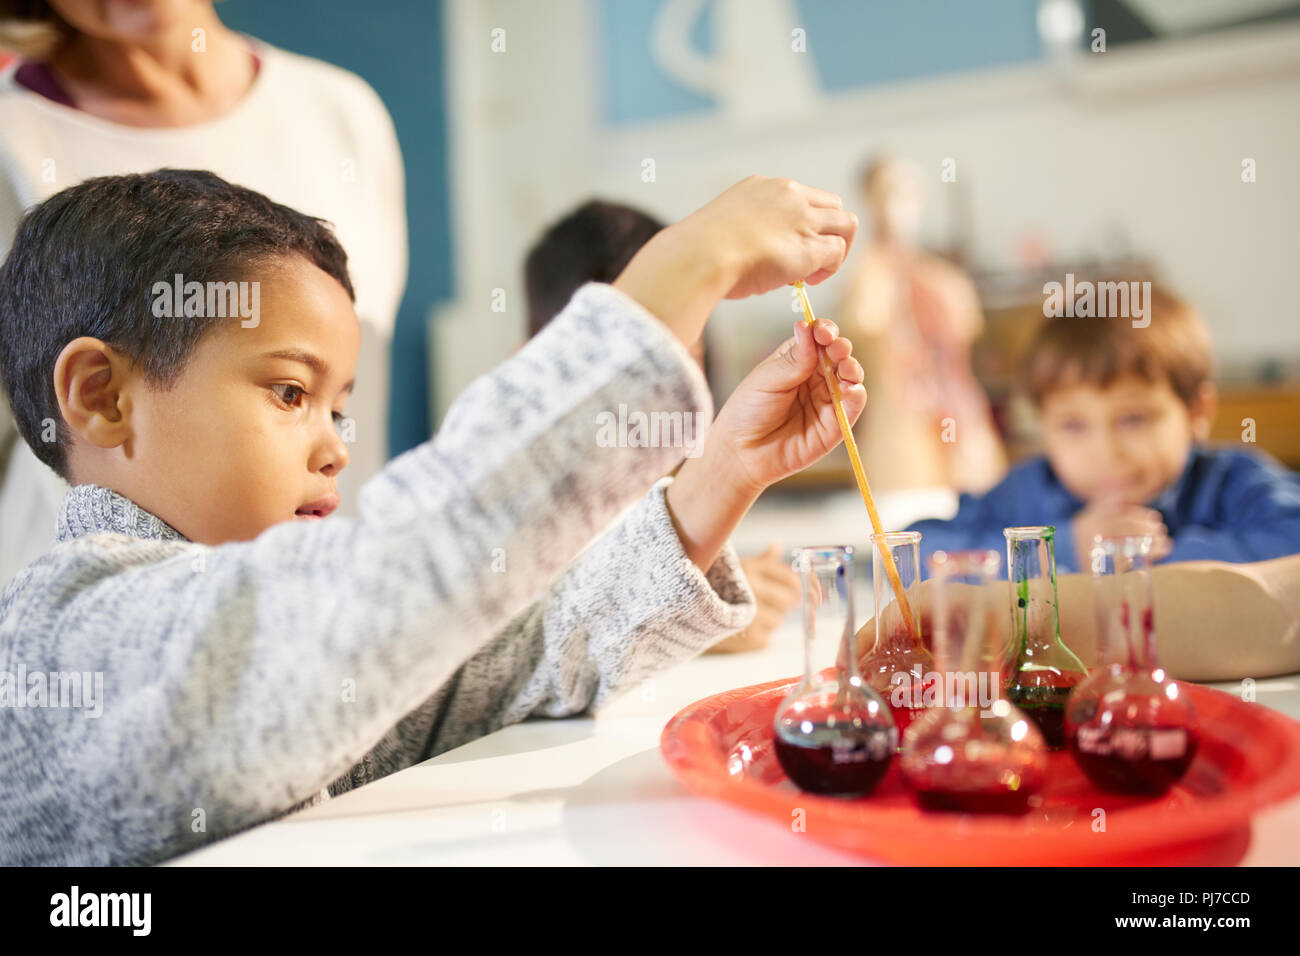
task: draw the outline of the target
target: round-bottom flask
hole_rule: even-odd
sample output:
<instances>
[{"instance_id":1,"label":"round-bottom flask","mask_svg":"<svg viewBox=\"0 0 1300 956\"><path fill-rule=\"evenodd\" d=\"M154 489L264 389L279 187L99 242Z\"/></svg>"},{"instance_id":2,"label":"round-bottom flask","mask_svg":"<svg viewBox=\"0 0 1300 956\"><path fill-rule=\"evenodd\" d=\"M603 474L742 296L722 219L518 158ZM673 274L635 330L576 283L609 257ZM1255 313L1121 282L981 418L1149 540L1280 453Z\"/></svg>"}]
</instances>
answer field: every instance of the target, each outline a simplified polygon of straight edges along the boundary
<instances>
[{"instance_id":1,"label":"round-bottom flask","mask_svg":"<svg viewBox=\"0 0 1300 956\"><path fill-rule=\"evenodd\" d=\"M1039 728L1021 711L1001 696L1000 649L989 646L996 629L990 625L990 614L996 613L989 597L1001 561L996 551L934 553L929 563L933 587L933 644L938 671L940 703L910 725L903 737L901 770L923 808L944 811L1017 814L1025 812L1047 779L1047 748Z\"/></svg>"},{"instance_id":2,"label":"round-bottom flask","mask_svg":"<svg viewBox=\"0 0 1300 956\"><path fill-rule=\"evenodd\" d=\"M853 619L852 547L799 548L793 564L802 581L802 608L805 639L805 669L803 678L777 709L773 724L776 756L787 776L799 789L820 794L851 797L869 793L885 774L898 746L898 731L883 700L858 677ZM818 636L833 638L836 647L846 643L847 668L834 668L830 680L819 680L813 668L813 645Z\"/></svg>"},{"instance_id":3,"label":"round-bottom flask","mask_svg":"<svg viewBox=\"0 0 1300 956\"><path fill-rule=\"evenodd\" d=\"M1177 682L1168 677L1157 661L1149 568L1152 539L1148 536L1098 537L1094 543L1093 566L1101 665L1073 691L1066 713L1066 734L1070 753L1094 785L1111 792L1160 795L1184 776L1195 757L1198 742L1194 706Z\"/></svg>"},{"instance_id":4,"label":"round-bottom flask","mask_svg":"<svg viewBox=\"0 0 1300 956\"><path fill-rule=\"evenodd\" d=\"M860 664L863 680L887 702L901 735L913 721L925 714L924 696L927 691L927 678L934 673L933 658L924 645L916 591L920 578L919 546L920 532L888 532L872 535L875 639L870 651L865 654ZM910 596L906 605L901 605L887 571L888 566L881 552L890 551L903 591Z\"/></svg>"}]
</instances>

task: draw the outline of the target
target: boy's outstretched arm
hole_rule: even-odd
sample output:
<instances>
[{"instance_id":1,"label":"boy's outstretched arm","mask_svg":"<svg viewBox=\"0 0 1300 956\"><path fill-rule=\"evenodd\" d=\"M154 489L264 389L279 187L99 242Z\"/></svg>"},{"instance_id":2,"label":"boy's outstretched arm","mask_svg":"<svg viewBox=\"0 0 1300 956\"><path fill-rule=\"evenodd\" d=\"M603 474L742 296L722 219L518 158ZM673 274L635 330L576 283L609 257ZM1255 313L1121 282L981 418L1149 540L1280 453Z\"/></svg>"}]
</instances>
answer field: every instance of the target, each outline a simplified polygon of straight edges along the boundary
<instances>
[{"instance_id":1,"label":"boy's outstretched arm","mask_svg":"<svg viewBox=\"0 0 1300 956\"><path fill-rule=\"evenodd\" d=\"M748 623L753 613L753 598L733 550L725 547L707 573L701 572L685 555L664 503L665 480L578 558L550 588L463 665L452 678L405 718L345 777L329 787L336 795L530 717L565 717L597 708L612 696L638 685L645 679L695 655Z\"/></svg>"},{"instance_id":2,"label":"boy's outstretched arm","mask_svg":"<svg viewBox=\"0 0 1300 956\"><path fill-rule=\"evenodd\" d=\"M755 497L770 484L820 458L841 440L820 365L819 346L834 363L848 419L855 420L863 408L862 370L832 321L819 320L814 330L797 323L794 336L761 363L738 387L710 429L699 457L688 457L674 479L662 481L637 507L571 565L548 592L467 663L448 684L403 720L349 777L331 789L337 792L409 765L505 725L536 715L556 717L587 711L648 676L696 654L749 623L755 606L728 537Z\"/></svg>"}]
</instances>

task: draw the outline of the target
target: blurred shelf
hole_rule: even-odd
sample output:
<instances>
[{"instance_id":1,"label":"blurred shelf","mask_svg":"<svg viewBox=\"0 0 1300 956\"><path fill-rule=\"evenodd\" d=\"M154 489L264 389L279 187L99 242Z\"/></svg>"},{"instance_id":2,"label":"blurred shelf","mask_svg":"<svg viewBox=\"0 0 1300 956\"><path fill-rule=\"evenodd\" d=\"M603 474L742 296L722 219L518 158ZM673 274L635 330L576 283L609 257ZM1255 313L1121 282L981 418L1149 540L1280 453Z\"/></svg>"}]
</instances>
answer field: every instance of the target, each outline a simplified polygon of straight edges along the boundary
<instances>
[{"instance_id":1,"label":"blurred shelf","mask_svg":"<svg viewBox=\"0 0 1300 956\"><path fill-rule=\"evenodd\" d=\"M1254 447L1270 453L1292 469L1300 469L1300 382L1271 385L1248 385L1226 384L1220 386L1219 410L1211 431L1211 441L1235 444L1244 442L1251 422L1254 426Z\"/></svg>"}]
</instances>

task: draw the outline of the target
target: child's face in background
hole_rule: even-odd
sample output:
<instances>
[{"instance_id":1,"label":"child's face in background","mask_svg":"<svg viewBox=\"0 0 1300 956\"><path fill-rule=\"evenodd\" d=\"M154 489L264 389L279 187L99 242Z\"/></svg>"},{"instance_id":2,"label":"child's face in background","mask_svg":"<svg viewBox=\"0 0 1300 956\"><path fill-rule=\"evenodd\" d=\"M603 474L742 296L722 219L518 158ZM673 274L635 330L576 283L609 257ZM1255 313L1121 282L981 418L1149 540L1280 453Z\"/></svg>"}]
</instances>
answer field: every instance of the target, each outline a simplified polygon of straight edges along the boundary
<instances>
[{"instance_id":1,"label":"child's face in background","mask_svg":"<svg viewBox=\"0 0 1300 956\"><path fill-rule=\"evenodd\" d=\"M1155 384L1130 374L1103 388L1089 384L1068 385L1048 392L1040 408L1044 450L1054 470L1067 489L1086 503L1106 502L1116 505L1143 505L1149 503L1181 476L1195 438L1203 437L1209 424L1208 408L1199 401L1192 409L1182 402L1165 379Z\"/></svg>"},{"instance_id":2,"label":"child's face in background","mask_svg":"<svg viewBox=\"0 0 1300 956\"><path fill-rule=\"evenodd\" d=\"M235 319L204 336L172 388L134 393L131 419L133 454L126 488L115 487L194 541L210 544L254 538L271 525L288 520L320 520L297 514L314 503L327 512L337 506L337 477L350 458L337 426L349 396L360 345L360 325L346 292L334 278L302 258L294 257L251 269L248 281L260 281L260 322L246 329ZM300 358L317 360L315 369Z\"/></svg>"}]
</instances>

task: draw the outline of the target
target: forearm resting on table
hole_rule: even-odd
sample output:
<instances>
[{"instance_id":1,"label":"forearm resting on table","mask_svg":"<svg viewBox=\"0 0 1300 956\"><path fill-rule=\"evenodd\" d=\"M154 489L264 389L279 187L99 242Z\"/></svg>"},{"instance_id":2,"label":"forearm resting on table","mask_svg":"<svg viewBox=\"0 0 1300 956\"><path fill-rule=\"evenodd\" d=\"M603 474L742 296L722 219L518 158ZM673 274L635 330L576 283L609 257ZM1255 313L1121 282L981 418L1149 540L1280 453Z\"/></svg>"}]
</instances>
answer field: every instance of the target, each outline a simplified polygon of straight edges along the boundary
<instances>
[{"instance_id":1,"label":"forearm resting on table","mask_svg":"<svg viewBox=\"0 0 1300 956\"><path fill-rule=\"evenodd\" d=\"M1200 681L1236 680L1247 677L1258 678L1300 672L1300 555L1249 564L1198 561L1156 566L1152 573L1158 653L1161 666L1176 678ZM1097 661L1097 624L1091 577L1082 573L1059 577L1059 601L1063 638L1088 666Z\"/></svg>"},{"instance_id":2,"label":"forearm resting on table","mask_svg":"<svg viewBox=\"0 0 1300 956\"><path fill-rule=\"evenodd\" d=\"M1300 672L1300 554L1246 565L1202 560L1157 566L1152 571L1158 656L1161 666L1175 678L1204 682L1255 679ZM1097 617L1092 576L1073 572L1058 577L1061 638L1089 668L1098 663ZM1010 617L1000 610L1008 599L1008 583L999 581L989 589L993 619L1005 640ZM926 579L915 591L914 606L921 614L926 635L930 633L935 581ZM865 654L875 636L873 620L859 631L859 654Z\"/></svg>"}]
</instances>

